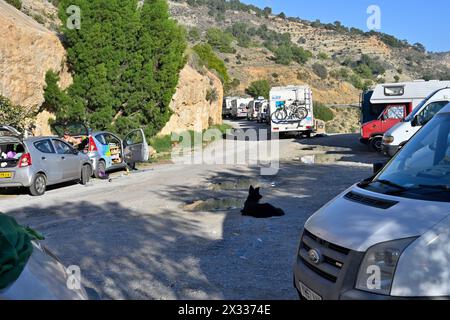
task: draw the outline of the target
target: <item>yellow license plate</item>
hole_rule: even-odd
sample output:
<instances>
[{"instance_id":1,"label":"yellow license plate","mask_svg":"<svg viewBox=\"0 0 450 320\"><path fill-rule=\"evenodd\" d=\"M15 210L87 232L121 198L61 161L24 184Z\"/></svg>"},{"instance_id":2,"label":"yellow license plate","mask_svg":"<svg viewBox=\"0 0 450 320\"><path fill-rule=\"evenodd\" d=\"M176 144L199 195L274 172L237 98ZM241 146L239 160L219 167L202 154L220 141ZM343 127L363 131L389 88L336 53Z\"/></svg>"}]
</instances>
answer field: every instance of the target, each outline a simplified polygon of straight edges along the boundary
<instances>
[{"instance_id":1,"label":"yellow license plate","mask_svg":"<svg viewBox=\"0 0 450 320\"><path fill-rule=\"evenodd\" d=\"M5 179L12 178L13 175L12 172L0 172L0 179Z\"/></svg>"}]
</instances>

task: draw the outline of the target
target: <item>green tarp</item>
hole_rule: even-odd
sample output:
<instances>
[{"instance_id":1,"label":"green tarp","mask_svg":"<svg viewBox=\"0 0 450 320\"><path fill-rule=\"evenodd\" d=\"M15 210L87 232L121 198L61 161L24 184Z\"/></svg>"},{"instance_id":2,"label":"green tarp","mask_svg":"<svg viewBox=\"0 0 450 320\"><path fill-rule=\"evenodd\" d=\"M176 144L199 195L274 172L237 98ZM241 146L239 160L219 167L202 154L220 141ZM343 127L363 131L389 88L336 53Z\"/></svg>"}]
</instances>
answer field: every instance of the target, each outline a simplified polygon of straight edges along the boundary
<instances>
[{"instance_id":1,"label":"green tarp","mask_svg":"<svg viewBox=\"0 0 450 320\"><path fill-rule=\"evenodd\" d=\"M0 213L0 290L7 287L18 279L32 253L33 249L32 240L42 239L42 236L41 236L31 229L21 226L11 217Z\"/></svg>"}]
</instances>

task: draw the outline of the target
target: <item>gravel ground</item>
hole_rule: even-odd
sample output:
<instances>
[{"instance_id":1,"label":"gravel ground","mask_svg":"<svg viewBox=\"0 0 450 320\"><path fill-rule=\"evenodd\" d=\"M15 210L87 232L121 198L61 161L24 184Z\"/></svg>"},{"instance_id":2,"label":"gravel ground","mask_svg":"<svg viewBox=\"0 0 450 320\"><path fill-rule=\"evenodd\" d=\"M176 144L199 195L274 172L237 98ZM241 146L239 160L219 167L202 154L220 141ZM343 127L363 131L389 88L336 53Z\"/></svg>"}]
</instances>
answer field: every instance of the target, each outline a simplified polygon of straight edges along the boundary
<instances>
[{"instance_id":1,"label":"gravel ground","mask_svg":"<svg viewBox=\"0 0 450 320\"><path fill-rule=\"evenodd\" d=\"M11 192L0 196L0 210L17 218L21 223L32 226L46 236L45 245L55 252L66 265L80 265L85 285L95 288L103 299L295 299L297 295L292 285L292 269L301 230L307 218L328 201L356 182L371 175L371 164L383 158L367 151L366 147L359 144L357 135L335 135L307 140L285 139L280 141L280 170L276 176L261 176L259 168L245 165L185 165L181 163L158 165L128 174L115 173L112 182L94 180L88 187L72 184L50 189L43 197L33 198L25 194ZM250 184L261 185L264 201L284 209L285 217L259 220L240 216L240 210ZM223 153L223 145L218 142L208 146L208 151L215 150L217 156ZM237 121L233 126L245 129L260 125ZM264 140L249 142L251 149L268 143ZM243 152L239 147L235 153Z\"/></svg>"}]
</instances>

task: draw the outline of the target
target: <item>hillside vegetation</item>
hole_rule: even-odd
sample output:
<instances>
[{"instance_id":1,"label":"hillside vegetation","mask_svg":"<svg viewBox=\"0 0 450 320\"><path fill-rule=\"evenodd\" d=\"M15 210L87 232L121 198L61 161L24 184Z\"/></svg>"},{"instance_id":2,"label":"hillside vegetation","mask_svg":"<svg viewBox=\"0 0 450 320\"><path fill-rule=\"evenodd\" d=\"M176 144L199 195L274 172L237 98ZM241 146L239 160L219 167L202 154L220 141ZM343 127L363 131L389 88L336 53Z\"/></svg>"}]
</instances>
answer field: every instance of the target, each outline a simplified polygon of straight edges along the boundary
<instances>
[{"instance_id":1,"label":"hillside vegetation","mask_svg":"<svg viewBox=\"0 0 450 320\"><path fill-rule=\"evenodd\" d=\"M172 16L188 30L188 38L192 45L207 43L225 63L229 77L228 94L243 94L253 81L266 80L272 85L283 85L295 83L306 83L312 85L316 100L329 104L356 103L359 98L359 92L377 83L403 81L421 78L426 79L450 79L449 59L447 54L435 54L427 52L425 47L420 43L412 44L384 33L368 32L343 26L339 21L329 24L289 17L284 13L274 16L270 8L260 8L242 3L237 0L179 0L169 2Z\"/></svg>"}]
</instances>

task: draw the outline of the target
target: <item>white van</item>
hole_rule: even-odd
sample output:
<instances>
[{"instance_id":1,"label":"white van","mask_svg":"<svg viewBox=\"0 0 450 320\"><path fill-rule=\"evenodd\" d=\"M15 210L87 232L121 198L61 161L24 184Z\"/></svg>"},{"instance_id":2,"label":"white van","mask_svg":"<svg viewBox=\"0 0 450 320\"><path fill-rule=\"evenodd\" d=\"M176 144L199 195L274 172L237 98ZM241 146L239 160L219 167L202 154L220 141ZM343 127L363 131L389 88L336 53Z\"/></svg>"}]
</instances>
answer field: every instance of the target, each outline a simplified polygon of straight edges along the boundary
<instances>
[{"instance_id":1,"label":"white van","mask_svg":"<svg viewBox=\"0 0 450 320\"><path fill-rule=\"evenodd\" d=\"M264 105L267 106L267 100L263 97L259 97L253 101L250 102L248 106L247 115L247 120L252 121L257 119L259 123L259 117L262 111L263 111Z\"/></svg>"},{"instance_id":2,"label":"white van","mask_svg":"<svg viewBox=\"0 0 450 320\"><path fill-rule=\"evenodd\" d=\"M309 86L288 86L284 87L275 87L270 90L270 111L271 131L275 133L297 133L304 134L310 137L314 130L313 100L312 95L312 91Z\"/></svg>"},{"instance_id":3,"label":"white van","mask_svg":"<svg viewBox=\"0 0 450 320\"><path fill-rule=\"evenodd\" d=\"M391 157L398 151L399 147L407 141L440 111L445 106L450 102L450 88L443 88L445 89L440 89L434 92L419 104L410 115L386 132L383 137L382 148L383 153Z\"/></svg>"},{"instance_id":4,"label":"white van","mask_svg":"<svg viewBox=\"0 0 450 320\"><path fill-rule=\"evenodd\" d=\"M295 286L299 292L301 298L318 300L325 299L397 299L450 298L450 104L448 104L401 149L388 164L371 178L349 188L310 217L306 223L300 242L294 272Z\"/></svg>"},{"instance_id":5,"label":"white van","mask_svg":"<svg viewBox=\"0 0 450 320\"><path fill-rule=\"evenodd\" d=\"M238 98L233 100L232 101L232 106L231 115L233 119L244 118L248 117L247 116L248 106L251 101L253 101L253 98Z\"/></svg>"}]
</instances>

